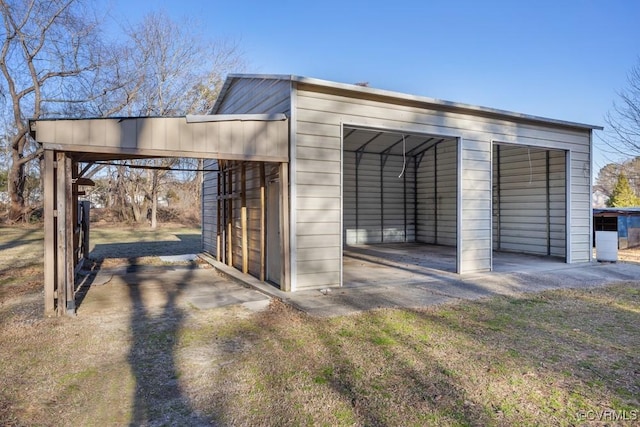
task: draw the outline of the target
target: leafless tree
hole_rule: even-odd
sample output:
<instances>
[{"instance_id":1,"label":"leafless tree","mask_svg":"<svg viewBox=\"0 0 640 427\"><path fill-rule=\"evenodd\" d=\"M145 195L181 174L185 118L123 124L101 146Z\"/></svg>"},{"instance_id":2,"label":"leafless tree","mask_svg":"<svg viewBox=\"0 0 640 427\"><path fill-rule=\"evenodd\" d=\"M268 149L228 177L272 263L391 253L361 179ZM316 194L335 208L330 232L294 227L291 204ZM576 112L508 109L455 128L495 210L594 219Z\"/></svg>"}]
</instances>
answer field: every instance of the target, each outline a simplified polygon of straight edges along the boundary
<instances>
[{"instance_id":1,"label":"leafless tree","mask_svg":"<svg viewBox=\"0 0 640 427\"><path fill-rule=\"evenodd\" d=\"M29 138L28 119L48 117L66 113L89 100L90 94L79 91L75 87L86 86L86 82L95 79L96 72L103 63L105 51L100 44L98 36L98 20L89 8L80 0L0 0L0 11L2 18L0 57L0 91L3 96L2 113L10 119L2 123L9 153L8 190L10 198L9 219L15 221L25 217L27 210L25 199L25 188L27 181L27 164L42 154Z\"/></svg>"},{"instance_id":2,"label":"leafless tree","mask_svg":"<svg viewBox=\"0 0 640 427\"><path fill-rule=\"evenodd\" d=\"M609 132L607 143L619 153L626 156L631 155L640 155L640 57L638 62L629 73L627 77L627 87L618 93L619 101L614 103L612 110L606 115L605 119Z\"/></svg>"},{"instance_id":3,"label":"leafless tree","mask_svg":"<svg viewBox=\"0 0 640 427\"><path fill-rule=\"evenodd\" d=\"M189 114L204 114L211 110L227 73L243 69L244 62L236 44L228 40L212 41L194 32L195 24L191 22L175 22L163 12L153 12L146 16L139 26L127 26L124 30L130 42L123 50L123 59L130 63L120 65L124 73L128 73L120 95L126 95L126 103L120 112L130 116L173 116ZM131 204L120 208L131 211L136 222L146 220L149 211L151 226L155 228L157 221L158 196L168 174L166 168L175 167L181 162L177 159L153 159L129 162L137 166L144 165L152 168L146 171L134 168L120 174L118 186L138 195L131 200ZM194 185L199 192L200 184L194 181ZM118 105L118 101L112 101L110 105Z\"/></svg>"}]
</instances>

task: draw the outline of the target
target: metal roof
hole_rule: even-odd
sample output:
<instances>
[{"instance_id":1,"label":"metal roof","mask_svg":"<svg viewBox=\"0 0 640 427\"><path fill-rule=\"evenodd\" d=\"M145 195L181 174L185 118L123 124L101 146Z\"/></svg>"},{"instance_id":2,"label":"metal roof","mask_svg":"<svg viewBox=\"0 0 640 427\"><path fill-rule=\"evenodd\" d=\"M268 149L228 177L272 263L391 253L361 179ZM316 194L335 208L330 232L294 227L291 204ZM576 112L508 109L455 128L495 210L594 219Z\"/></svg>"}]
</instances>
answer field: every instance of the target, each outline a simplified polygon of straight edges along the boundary
<instances>
[{"instance_id":1,"label":"metal roof","mask_svg":"<svg viewBox=\"0 0 640 427\"><path fill-rule=\"evenodd\" d=\"M590 130L603 130L603 126L560 120L498 109L443 100L362 86L335 82L319 79L293 75L261 74L229 74L212 111L217 111L219 104L225 96L234 80L241 79L281 80L306 85L327 88L347 93L351 96L364 98L373 97L386 99L397 102L416 104L424 108L429 108L496 117L519 121Z\"/></svg>"},{"instance_id":2,"label":"metal roof","mask_svg":"<svg viewBox=\"0 0 640 427\"><path fill-rule=\"evenodd\" d=\"M612 216L615 215L640 215L640 207L627 207L623 208L593 208L593 215L603 215L601 216L608 215Z\"/></svg>"}]
</instances>

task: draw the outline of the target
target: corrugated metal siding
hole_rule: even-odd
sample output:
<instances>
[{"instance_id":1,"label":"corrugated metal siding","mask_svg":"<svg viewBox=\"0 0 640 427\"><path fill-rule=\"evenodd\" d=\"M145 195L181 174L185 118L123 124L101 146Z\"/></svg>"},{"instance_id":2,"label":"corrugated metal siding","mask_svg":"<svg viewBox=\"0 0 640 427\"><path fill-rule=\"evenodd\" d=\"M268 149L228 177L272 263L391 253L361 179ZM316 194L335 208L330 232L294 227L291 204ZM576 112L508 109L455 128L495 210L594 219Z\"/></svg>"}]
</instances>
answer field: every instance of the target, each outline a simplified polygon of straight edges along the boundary
<instances>
[{"instance_id":1,"label":"corrugated metal siding","mask_svg":"<svg viewBox=\"0 0 640 427\"><path fill-rule=\"evenodd\" d=\"M235 79L227 91L225 97L221 102L216 113L221 114L255 114L290 113L290 82L276 79ZM247 163L246 169L247 215L249 254L249 273L259 278L260 268L259 240L260 224L260 180L259 163ZM205 184L203 188L203 246L205 251L216 254L216 219L217 173L204 173ZM234 218L233 263L236 268L242 268L242 233L240 215L241 204L234 202ZM266 163L266 170L267 180L276 178L278 168L276 164ZM234 172L234 189L240 191L240 169Z\"/></svg>"},{"instance_id":2,"label":"corrugated metal siding","mask_svg":"<svg viewBox=\"0 0 640 427\"><path fill-rule=\"evenodd\" d=\"M442 112L383 102L318 92L311 86L298 85L297 147L322 148L339 151L342 123L434 135L461 137L461 161L463 169L461 183L461 272L489 270L491 255L491 147L494 140L509 143L571 151L571 195L573 203L571 214L572 262L589 261L590 197L589 193L590 131L539 125L515 123L500 119L449 112ZM324 246L323 253L336 258L326 259L320 270L297 262L297 289L339 284L340 256L340 224L336 213L340 210L339 196L327 199L326 193L318 191L316 187L335 187L340 185L340 163L334 159L337 154L330 160L318 159L310 163L299 163L295 171L298 184L297 206L298 227L296 238L299 251L315 254L315 242ZM318 208L331 212L332 222L321 222L304 211ZM322 227L325 231L325 237L301 235L299 229ZM313 275L324 270L321 278Z\"/></svg>"},{"instance_id":3,"label":"corrugated metal siding","mask_svg":"<svg viewBox=\"0 0 640 427\"><path fill-rule=\"evenodd\" d=\"M415 193L414 164L409 158L401 177L404 161L402 156L387 156L386 160L378 153L363 153L357 166L355 152L345 152L343 157L344 167L343 177L344 229L345 243L349 245L391 242L415 242Z\"/></svg>"},{"instance_id":4,"label":"corrugated metal siding","mask_svg":"<svg viewBox=\"0 0 640 427\"><path fill-rule=\"evenodd\" d=\"M565 159L564 152L553 150L546 150L505 145L499 145L494 150L493 184L494 188L494 249L543 255L565 256L566 244L565 220L566 216L565 196L566 192L565 179Z\"/></svg>"},{"instance_id":5,"label":"corrugated metal siding","mask_svg":"<svg viewBox=\"0 0 640 427\"><path fill-rule=\"evenodd\" d=\"M216 239L217 233L217 202L216 198L217 194L218 176L217 172L209 172L204 174L202 193L202 232L203 250L215 256L217 243ZM207 170L218 170L218 160L204 160L204 168Z\"/></svg>"},{"instance_id":6,"label":"corrugated metal siding","mask_svg":"<svg viewBox=\"0 0 640 427\"><path fill-rule=\"evenodd\" d=\"M457 214L456 210L457 178L457 149L455 140L450 140L436 145L425 153L418 169L417 185L418 189L417 241L424 243L452 246L456 246L456 222Z\"/></svg>"},{"instance_id":7,"label":"corrugated metal siding","mask_svg":"<svg viewBox=\"0 0 640 427\"><path fill-rule=\"evenodd\" d=\"M298 121L297 127L295 180L297 184L295 206L296 212L295 235L297 247L296 267L297 273L296 289L315 288L338 285L340 281L340 272L342 259L340 234L341 214L341 149L340 126L317 123L311 118L307 121ZM319 148L322 153L313 153Z\"/></svg>"},{"instance_id":8,"label":"corrugated metal siding","mask_svg":"<svg viewBox=\"0 0 640 427\"><path fill-rule=\"evenodd\" d=\"M249 114L290 113L290 82L285 80L269 79L248 78L234 80L227 92L225 98L220 104L218 108L217 114Z\"/></svg>"}]
</instances>

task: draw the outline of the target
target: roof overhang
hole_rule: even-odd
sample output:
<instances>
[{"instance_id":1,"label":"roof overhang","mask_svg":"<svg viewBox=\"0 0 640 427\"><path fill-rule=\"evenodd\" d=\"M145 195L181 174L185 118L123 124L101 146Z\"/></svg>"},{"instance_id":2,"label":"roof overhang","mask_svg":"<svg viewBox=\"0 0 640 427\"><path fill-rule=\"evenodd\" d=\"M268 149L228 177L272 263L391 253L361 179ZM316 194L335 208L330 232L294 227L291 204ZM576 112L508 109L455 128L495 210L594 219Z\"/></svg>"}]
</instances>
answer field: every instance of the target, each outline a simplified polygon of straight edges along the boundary
<instances>
[{"instance_id":1,"label":"roof overhang","mask_svg":"<svg viewBox=\"0 0 640 427\"><path fill-rule=\"evenodd\" d=\"M184 157L247 161L289 162L288 149L289 138L287 117L283 114L260 115L248 114L246 115L215 115L172 117L136 117L114 118L72 119L39 119L30 121L31 136L46 149L80 154L83 161L145 157Z\"/></svg>"}]
</instances>

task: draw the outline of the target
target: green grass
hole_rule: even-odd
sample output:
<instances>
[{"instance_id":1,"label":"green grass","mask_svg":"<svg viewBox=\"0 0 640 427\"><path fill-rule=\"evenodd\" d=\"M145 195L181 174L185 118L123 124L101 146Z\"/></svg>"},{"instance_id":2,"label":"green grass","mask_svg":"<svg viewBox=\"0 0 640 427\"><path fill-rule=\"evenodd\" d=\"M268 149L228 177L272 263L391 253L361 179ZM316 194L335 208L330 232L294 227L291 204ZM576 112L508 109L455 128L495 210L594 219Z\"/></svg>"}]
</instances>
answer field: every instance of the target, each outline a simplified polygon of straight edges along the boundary
<instances>
[{"instance_id":1,"label":"green grass","mask_svg":"<svg viewBox=\"0 0 640 427\"><path fill-rule=\"evenodd\" d=\"M41 319L39 310L29 309L40 302L41 278L40 230L3 228L0 237L2 251L0 288L12 287L0 309L0 425L124 425L137 424L194 425L212 423L224 425L297 425L340 426L363 425L451 426L466 425L579 425L578 412L614 410L631 412L640 409L638 368L640 361L640 283L621 283L597 289L549 291L517 298L498 297L419 310L389 309L330 319L313 318L276 302L264 313L251 313L237 306L205 311L180 306L171 317L122 313L95 315L88 313L76 319ZM133 243L136 236L147 242L191 242L199 230L162 230L147 234L139 230L94 230L95 246ZM13 265L32 265L28 276Z\"/></svg>"}]
</instances>

